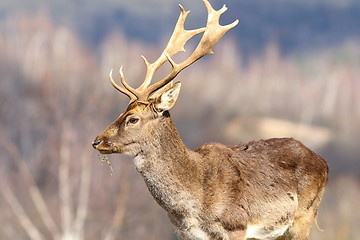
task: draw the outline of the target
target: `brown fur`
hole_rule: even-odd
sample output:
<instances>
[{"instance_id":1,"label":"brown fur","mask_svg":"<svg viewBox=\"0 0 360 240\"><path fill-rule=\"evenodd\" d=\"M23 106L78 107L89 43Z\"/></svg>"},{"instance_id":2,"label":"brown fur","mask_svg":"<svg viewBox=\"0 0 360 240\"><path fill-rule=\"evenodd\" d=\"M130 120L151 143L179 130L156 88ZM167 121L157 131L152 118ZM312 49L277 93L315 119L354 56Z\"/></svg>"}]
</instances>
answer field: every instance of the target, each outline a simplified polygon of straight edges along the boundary
<instances>
[{"instance_id":1,"label":"brown fur","mask_svg":"<svg viewBox=\"0 0 360 240\"><path fill-rule=\"evenodd\" d=\"M291 239L304 240L308 238L328 177L328 168L326 162L319 156L294 139L288 138L261 140L233 146L227 146L217 143L207 144L193 151L186 148L181 139L172 120L167 111L158 111L154 101L147 104L133 102L123 114L94 140L93 146L102 153L135 154L135 166L143 178L151 194L163 209L167 212L172 223L182 238L203 240L210 239L238 240L254 237L260 237L264 239ZM138 119L135 123L131 123L130 118Z\"/></svg>"}]
</instances>

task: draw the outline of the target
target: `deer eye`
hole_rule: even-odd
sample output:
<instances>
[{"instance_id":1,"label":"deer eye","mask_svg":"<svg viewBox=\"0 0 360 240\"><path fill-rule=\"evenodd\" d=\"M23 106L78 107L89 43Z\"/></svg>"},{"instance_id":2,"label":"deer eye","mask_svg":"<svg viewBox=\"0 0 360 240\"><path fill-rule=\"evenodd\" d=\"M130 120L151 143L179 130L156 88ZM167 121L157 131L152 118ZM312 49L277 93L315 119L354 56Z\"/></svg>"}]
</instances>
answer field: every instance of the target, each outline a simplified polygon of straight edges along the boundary
<instances>
[{"instance_id":1,"label":"deer eye","mask_svg":"<svg viewBox=\"0 0 360 240\"><path fill-rule=\"evenodd\" d=\"M139 120L139 118L133 117L131 117L128 121L127 123L130 124L134 124L138 122Z\"/></svg>"}]
</instances>

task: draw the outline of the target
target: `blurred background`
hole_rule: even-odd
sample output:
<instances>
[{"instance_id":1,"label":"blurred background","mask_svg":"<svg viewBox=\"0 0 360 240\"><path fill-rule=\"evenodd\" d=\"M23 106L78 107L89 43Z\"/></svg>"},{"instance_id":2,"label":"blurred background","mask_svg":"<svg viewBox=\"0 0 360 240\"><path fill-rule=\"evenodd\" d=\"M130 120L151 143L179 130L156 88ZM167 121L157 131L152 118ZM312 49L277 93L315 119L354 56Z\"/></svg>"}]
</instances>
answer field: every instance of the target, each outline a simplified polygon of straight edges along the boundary
<instances>
[{"instance_id":1,"label":"blurred background","mask_svg":"<svg viewBox=\"0 0 360 240\"><path fill-rule=\"evenodd\" d=\"M140 175L136 172L130 156L112 155L108 157L114 170L112 174L106 162L91 147L92 140L126 108L129 99L113 89L107 78L110 68L118 69L122 64L128 82L136 87L144 79L145 69L141 54L152 62L159 56L171 34L178 15L177 3L181 3L187 10L191 9L187 24L187 28L202 27L206 21L206 13L201 1L170 0L76 0L72 1L52 0L2 0L0 6L0 239L51 239L60 240L127 239L172 240L177 239L166 215L150 196ZM217 141L229 144L273 137L295 137L328 160L330 170L330 178L318 215L318 224L324 231L313 229L310 239L360 239L360 144L360 0L211 0L215 8L220 8L225 2L230 9L220 18L223 25L239 18L241 23L226 35L214 49L215 55L205 57L176 77L184 84L177 103L171 112L185 144L192 150L207 142ZM190 53L198 38L186 46ZM165 75L169 68L164 66L158 75Z\"/></svg>"}]
</instances>

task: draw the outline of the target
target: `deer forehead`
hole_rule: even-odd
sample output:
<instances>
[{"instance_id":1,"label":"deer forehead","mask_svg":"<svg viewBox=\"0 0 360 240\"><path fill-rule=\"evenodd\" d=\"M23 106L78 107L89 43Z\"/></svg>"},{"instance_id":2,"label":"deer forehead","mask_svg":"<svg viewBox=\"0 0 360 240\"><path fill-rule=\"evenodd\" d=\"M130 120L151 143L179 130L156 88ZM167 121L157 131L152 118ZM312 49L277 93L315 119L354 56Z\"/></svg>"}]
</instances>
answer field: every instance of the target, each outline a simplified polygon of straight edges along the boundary
<instances>
[{"instance_id":1,"label":"deer forehead","mask_svg":"<svg viewBox=\"0 0 360 240\"><path fill-rule=\"evenodd\" d=\"M126 111L122 113L119 117L119 119L124 119L126 120L129 116L133 116L133 115L144 118L144 119L149 118L153 118L157 116L158 115L157 113L152 106L154 104L152 103L147 104L136 102L134 102L129 105Z\"/></svg>"}]
</instances>

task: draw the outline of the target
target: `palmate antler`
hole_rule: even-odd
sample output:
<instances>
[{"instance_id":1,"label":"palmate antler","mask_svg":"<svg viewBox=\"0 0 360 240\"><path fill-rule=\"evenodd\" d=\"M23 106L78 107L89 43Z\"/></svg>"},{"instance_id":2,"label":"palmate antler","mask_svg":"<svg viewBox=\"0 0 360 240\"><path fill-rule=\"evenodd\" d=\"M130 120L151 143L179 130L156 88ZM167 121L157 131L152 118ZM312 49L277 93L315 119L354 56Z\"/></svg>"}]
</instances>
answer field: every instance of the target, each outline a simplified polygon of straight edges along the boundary
<instances>
[{"instance_id":1,"label":"palmate antler","mask_svg":"<svg viewBox=\"0 0 360 240\"><path fill-rule=\"evenodd\" d=\"M125 80L122 70L122 66L120 69L120 76L121 82L124 87L119 86L112 78L112 71L110 72L109 77L112 84L116 89L125 94L131 99L131 102L137 101L139 102L148 103L151 98L151 96L155 91L157 96L158 95L165 91L167 84L172 84L172 80L184 69L202 57L208 54L213 54L212 48L221 38L226 32L237 25L239 21L237 20L228 25L222 26L219 22L220 16L228 9L225 5L219 10L214 10L210 3L206 0L203 0L208 12L207 27L191 30L185 30L184 26L187 15L191 11L185 11L183 7L179 4L180 10L180 15L175 27L174 31L166 47L158 59L154 63L149 63L143 55L142 57L147 67L147 71L145 79L141 86L135 89L128 85ZM188 40L200 33L203 33L202 38L193 52L187 59L180 63L175 63L171 57L177 53L185 51L184 47ZM155 71L163 65L167 61L169 61L172 67L172 71L163 79L151 85L151 81Z\"/></svg>"}]
</instances>

